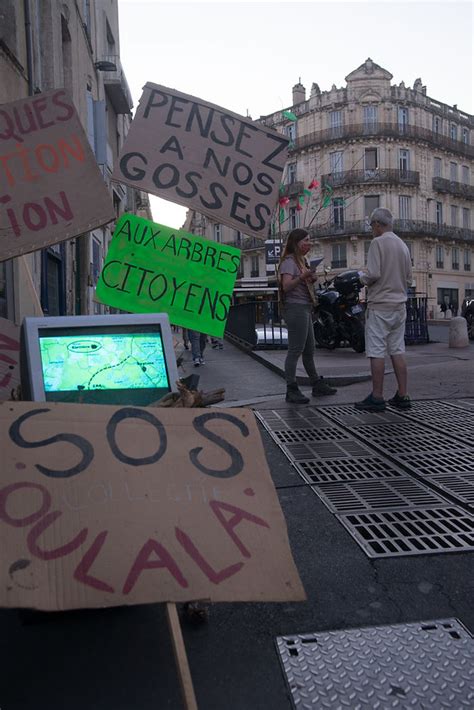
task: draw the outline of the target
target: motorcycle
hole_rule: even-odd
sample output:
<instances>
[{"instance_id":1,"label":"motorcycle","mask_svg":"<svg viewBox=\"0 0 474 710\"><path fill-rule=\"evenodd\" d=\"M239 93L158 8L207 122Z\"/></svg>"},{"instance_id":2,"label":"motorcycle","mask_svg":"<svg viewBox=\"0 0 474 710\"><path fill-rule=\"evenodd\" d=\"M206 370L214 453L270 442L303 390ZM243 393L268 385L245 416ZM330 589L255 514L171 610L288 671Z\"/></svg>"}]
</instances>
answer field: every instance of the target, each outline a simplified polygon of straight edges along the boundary
<instances>
[{"instance_id":1,"label":"motorcycle","mask_svg":"<svg viewBox=\"0 0 474 710\"><path fill-rule=\"evenodd\" d=\"M470 340L474 340L474 296L469 296L464 299L462 306L461 315L466 319L467 323L468 336Z\"/></svg>"},{"instance_id":2,"label":"motorcycle","mask_svg":"<svg viewBox=\"0 0 474 710\"><path fill-rule=\"evenodd\" d=\"M365 349L365 305L359 301L359 294L363 287L359 277L359 271L346 271L331 279L327 279L329 270L325 270L326 277L323 284L319 284L315 291L317 302L313 324L316 346L321 348L334 349L348 342L355 352L362 353Z\"/></svg>"}]
</instances>

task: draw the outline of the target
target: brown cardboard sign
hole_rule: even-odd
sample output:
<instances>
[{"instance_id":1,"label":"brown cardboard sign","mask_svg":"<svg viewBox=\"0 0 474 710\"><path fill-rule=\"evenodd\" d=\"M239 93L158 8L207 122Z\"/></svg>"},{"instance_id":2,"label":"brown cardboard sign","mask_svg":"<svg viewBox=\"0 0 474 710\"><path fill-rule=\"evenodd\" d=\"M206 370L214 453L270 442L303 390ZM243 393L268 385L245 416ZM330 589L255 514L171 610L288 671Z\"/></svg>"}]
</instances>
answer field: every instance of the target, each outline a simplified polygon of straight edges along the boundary
<instances>
[{"instance_id":1,"label":"brown cardboard sign","mask_svg":"<svg viewBox=\"0 0 474 710\"><path fill-rule=\"evenodd\" d=\"M70 96L62 88L0 106L0 261L36 250L73 237L105 224L115 218L113 204Z\"/></svg>"},{"instance_id":2,"label":"brown cardboard sign","mask_svg":"<svg viewBox=\"0 0 474 710\"><path fill-rule=\"evenodd\" d=\"M282 173L284 168L289 140L275 131L225 109L181 92L148 82L144 88L140 103L113 174L114 179L180 204L193 208L219 222L229 225L248 234L265 239L268 235L268 227L277 202Z\"/></svg>"},{"instance_id":3,"label":"brown cardboard sign","mask_svg":"<svg viewBox=\"0 0 474 710\"><path fill-rule=\"evenodd\" d=\"M20 402L0 403L0 444L4 460L0 490L0 606L53 610L201 599L216 601L282 601L306 599L291 554L284 517L269 473L258 428L251 410L170 409Z\"/></svg>"},{"instance_id":4,"label":"brown cardboard sign","mask_svg":"<svg viewBox=\"0 0 474 710\"><path fill-rule=\"evenodd\" d=\"M19 385L20 381L19 356L20 348L20 328L8 319L0 318L0 400L6 400L10 399L11 392Z\"/></svg>"}]
</instances>

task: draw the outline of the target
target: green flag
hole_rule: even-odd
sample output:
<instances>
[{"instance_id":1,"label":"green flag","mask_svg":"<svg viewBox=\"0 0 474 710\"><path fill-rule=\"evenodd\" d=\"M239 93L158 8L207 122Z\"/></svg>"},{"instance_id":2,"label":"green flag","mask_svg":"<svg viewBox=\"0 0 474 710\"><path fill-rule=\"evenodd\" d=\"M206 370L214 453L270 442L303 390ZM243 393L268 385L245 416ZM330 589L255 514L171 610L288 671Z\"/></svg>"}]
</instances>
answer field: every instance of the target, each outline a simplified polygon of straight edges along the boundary
<instances>
[{"instance_id":1,"label":"green flag","mask_svg":"<svg viewBox=\"0 0 474 710\"><path fill-rule=\"evenodd\" d=\"M284 110L282 113L282 115L286 118L291 121L297 121L297 116L292 112L288 110Z\"/></svg>"},{"instance_id":2,"label":"green flag","mask_svg":"<svg viewBox=\"0 0 474 710\"><path fill-rule=\"evenodd\" d=\"M99 301L115 308L134 313L168 313L171 323L218 337L223 335L231 301L232 293L240 261L241 251L229 245L217 243L188 233L182 230L176 230L127 213L119 219L96 287L96 296Z\"/></svg>"}]
</instances>

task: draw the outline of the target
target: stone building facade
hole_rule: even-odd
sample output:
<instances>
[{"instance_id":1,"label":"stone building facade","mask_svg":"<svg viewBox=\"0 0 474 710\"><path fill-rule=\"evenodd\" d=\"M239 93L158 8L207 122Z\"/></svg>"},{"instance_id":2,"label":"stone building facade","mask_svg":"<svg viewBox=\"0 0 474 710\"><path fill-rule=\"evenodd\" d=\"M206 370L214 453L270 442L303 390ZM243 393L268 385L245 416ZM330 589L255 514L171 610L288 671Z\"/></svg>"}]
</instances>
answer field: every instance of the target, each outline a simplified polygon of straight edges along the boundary
<instances>
[{"instance_id":1,"label":"stone building facade","mask_svg":"<svg viewBox=\"0 0 474 710\"><path fill-rule=\"evenodd\" d=\"M308 99L301 83L293 87L293 106L259 119L262 123L288 135L291 143L280 193L284 204L281 224L273 224L273 235L284 240L289 230L297 226L308 228L314 240L313 254L324 256L324 265L331 267L332 273L365 266L370 240L369 214L377 206L389 207L395 218L395 230L406 242L411 252L414 271L413 291L428 296L429 312L434 317L440 313L440 303L459 305L465 295L474 294L474 188L471 183L474 164L474 116L429 97L420 78L410 87L391 84L392 74L368 59L347 76L345 87L323 91L314 83ZM259 290L263 287L262 277L266 278L265 251L262 244L223 225L214 224L200 215L190 214L187 223L209 238L235 243L243 248L242 275L245 281L258 278ZM308 191L312 180L319 184Z\"/></svg>"},{"instance_id":2,"label":"stone building facade","mask_svg":"<svg viewBox=\"0 0 474 710\"><path fill-rule=\"evenodd\" d=\"M132 100L120 59L118 0L0 0L0 103L7 103L54 88L66 88L70 93L113 201L117 217L127 210L151 218L148 195L110 181L111 173L131 121ZM93 300L94 289L114 226L110 225L29 255L0 264L0 315L20 323L24 316L42 312L47 315L99 313L108 309Z\"/></svg>"}]
</instances>

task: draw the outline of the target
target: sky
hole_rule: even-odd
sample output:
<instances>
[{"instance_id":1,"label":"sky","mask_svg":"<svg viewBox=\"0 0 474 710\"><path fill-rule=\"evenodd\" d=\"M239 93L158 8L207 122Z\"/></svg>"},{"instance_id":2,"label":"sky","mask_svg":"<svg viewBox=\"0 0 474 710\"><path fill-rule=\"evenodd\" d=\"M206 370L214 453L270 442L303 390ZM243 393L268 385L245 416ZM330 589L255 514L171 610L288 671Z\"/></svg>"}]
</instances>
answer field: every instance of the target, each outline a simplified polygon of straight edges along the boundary
<instances>
[{"instance_id":1,"label":"sky","mask_svg":"<svg viewBox=\"0 0 474 710\"><path fill-rule=\"evenodd\" d=\"M121 60L136 108L144 84L149 81L179 90L254 119L292 106L292 86L302 80L308 98L313 81L324 91L345 86L345 77L369 58L393 74L392 84L404 81L408 87L420 76L429 97L474 114L474 3L449 0L438 2L413 0L361 2L343 0L294 2L231 0L204 2L197 0L118 0L119 10ZM182 227L187 209L171 202L150 196L154 220L174 228Z\"/></svg>"}]
</instances>

